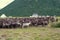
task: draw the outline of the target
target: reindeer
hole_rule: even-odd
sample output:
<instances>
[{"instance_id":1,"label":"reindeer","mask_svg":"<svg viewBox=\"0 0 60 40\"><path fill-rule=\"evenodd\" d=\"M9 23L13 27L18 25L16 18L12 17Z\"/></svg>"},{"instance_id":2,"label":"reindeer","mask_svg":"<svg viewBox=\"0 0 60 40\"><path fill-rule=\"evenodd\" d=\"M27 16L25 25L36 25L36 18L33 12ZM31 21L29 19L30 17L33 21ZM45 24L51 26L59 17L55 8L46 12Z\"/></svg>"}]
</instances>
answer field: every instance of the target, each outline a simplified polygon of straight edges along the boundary
<instances>
[{"instance_id":1,"label":"reindeer","mask_svg":"<svg viewBox=\"0 0 60 40\"><path fill-rule=\"evenodd\" d=\"M22 28L27 27L31 24L30 22L28 23L23 23Z\"/></svg>"}]
</instances>

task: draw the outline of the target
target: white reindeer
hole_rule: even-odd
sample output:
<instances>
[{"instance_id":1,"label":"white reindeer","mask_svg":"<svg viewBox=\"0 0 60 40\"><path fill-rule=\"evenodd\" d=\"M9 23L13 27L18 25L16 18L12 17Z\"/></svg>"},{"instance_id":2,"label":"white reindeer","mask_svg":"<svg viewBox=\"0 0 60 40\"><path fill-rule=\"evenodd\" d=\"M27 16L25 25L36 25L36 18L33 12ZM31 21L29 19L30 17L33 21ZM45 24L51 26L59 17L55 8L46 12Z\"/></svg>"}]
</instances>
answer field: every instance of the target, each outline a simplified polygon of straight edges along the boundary
<instances>
[{"instance_id":1,"label":"white reindeer","mask_svg":"<svg viewBox=\"0 0 60 40\"><path fill-rule=\"evenodd\" d=\"M23 27L28 26L32 23L30 22L28 23L23 23L22 28L25 28Z\"/></svg>"}]
</instances>

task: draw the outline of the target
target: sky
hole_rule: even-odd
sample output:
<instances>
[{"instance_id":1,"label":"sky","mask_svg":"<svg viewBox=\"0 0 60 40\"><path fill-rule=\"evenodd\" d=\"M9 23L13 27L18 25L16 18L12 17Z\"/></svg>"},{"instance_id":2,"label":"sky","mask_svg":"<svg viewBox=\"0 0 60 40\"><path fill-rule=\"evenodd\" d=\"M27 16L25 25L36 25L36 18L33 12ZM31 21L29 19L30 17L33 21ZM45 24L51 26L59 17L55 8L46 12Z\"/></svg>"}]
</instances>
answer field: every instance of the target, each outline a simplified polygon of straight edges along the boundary
<instances>
[{"instance_id":1,"label":"sky","mask_svg":"<svg viewBox=\"0 0 60 40\"><path fill-rule=\"evenodd\" d=\"M4 8L10 4L11 3L15 1L13 0L0 0L0 10Z\"/></svg>"}]
</instances>

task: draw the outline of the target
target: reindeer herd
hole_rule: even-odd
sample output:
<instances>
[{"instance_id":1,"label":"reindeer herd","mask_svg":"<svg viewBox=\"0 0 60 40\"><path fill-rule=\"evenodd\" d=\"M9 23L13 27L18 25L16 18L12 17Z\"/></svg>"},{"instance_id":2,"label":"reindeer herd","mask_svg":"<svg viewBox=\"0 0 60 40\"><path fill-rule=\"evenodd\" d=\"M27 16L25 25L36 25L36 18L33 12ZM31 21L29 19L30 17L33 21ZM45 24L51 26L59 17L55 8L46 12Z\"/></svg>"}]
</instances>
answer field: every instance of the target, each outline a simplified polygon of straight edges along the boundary
<instances>
[{"instance_id":1,"label":"reindeer herd","mask_svg":"<svg viewBox=\"0 0 60 40\"><path fill-rule=\"evenodd\" d=\"M38 25L45 26L47 25L51 22L55 22L59 20L57 18L53 16L48 16L50 17L44 16L46 17L27 17L23 18L25 17L21 18L16 17L14 18L0 18L0 28L22 28L32 26L40 26Z\"/></svg>"}]
</instances>

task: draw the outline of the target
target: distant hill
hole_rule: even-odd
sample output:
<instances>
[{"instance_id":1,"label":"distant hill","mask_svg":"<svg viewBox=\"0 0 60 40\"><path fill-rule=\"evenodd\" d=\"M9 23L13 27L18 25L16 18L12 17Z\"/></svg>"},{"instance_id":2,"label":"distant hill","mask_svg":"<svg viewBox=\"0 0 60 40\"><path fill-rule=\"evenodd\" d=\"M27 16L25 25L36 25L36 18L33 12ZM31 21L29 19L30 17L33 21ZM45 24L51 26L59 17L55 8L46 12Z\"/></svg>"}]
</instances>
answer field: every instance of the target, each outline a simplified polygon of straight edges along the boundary
<instances>
[{"instance_id":1,"label":"distant hill","mask_svg":"<svg viewBox=\"0 0 60 40\"><path fill-rule=\"evenodd\" d=\"M4 9L0 10L0 16L2 13L7 15L10 16L29 16L33 14L34 13L38 13L40 15L55 15L60 16L60 0L15 0L15 1L6 7Z\"/></svg>"}]
</instances>

